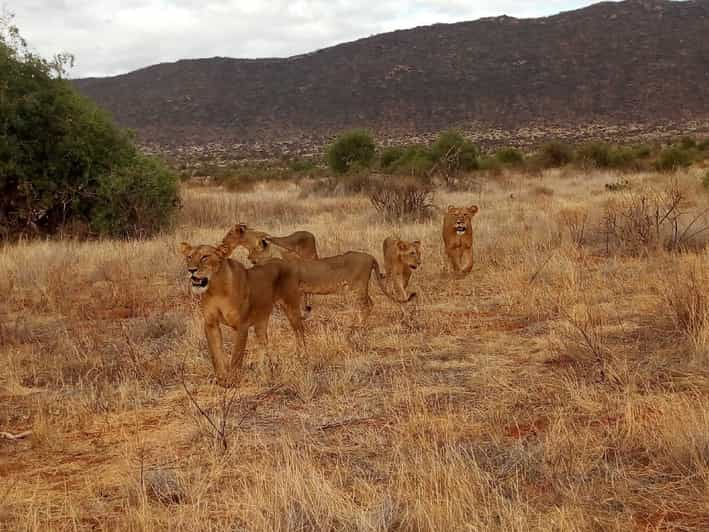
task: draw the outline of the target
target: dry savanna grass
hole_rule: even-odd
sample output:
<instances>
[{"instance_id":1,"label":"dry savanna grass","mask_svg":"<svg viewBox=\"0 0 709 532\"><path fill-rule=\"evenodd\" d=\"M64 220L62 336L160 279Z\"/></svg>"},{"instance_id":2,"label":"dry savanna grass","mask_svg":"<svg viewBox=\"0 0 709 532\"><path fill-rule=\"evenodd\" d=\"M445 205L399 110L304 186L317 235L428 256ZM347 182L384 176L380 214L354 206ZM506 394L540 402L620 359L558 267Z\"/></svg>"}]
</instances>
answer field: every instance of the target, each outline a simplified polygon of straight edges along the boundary
<instances>
[{"instance_id":1,"label":"dry savanna grass","mask_svg":"<svg viewBox=\"0 0 709 532\"><path fill-rule=\"evenodd\" d=\"M297 185L280 183L237 194L213 188L185 188L181 222L175 232L147 242L26 242L0 248L0 431L33 433L19 440L0 439L0 530L232 530L269 531L707 530L709 520L709 257L704 249L707 200L696 173L620 175L576 170L548 172L535 177L506 173L479 184L475 192L435 193L437 206L477 204L474 273L456 280L443 271L439 217L420 223L386 223L365 197L303 198ZM352 315L346 296L318 297L307 330L308 353L304 363L294 357L292 334L281 312L272 317L268 350L249 342L248 368L238 389L226 392L214 384L197 303L189 293L177 242L214 243L238 220L280 235L300 228L317 234L321 255L361 249L381 258L381 243L389 234L423 241L423 266L411 279L419 301L401 308L372 288L375 306L366 335L347 335ZM681 200L661 225L654 218L680 190ZM628 178L632 186L614 193L604 186Z\"/></svg>"}]
</instances>

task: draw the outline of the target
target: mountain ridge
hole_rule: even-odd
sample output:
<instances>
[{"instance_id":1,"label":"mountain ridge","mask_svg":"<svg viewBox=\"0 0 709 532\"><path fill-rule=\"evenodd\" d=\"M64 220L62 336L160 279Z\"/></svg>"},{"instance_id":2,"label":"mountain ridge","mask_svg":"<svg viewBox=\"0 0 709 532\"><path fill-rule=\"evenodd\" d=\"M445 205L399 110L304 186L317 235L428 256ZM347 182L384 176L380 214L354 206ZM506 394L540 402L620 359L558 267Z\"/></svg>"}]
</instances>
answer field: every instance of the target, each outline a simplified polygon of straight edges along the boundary
<instances>
[{"instance_id":1,"label":"mountain ridge","mask_svg":"<svg viewBox=\"0 0 709 532\"><path fill-rule=\"evenodd\" d=\"M550 137L561 126L572 129L594 124L651 128L658 122L676 126L709 119L709 38L709 1L627 0L623 2L605 2L543 18L523 19L505 16L397 30L285 58L237 59L221 57L183 60L153 65L119 76L73 80L79 90L113 113L119 124L136 129L140 141L173 148L213 142L243 146L280 144L311 146L346 128L367 127L388 138L424 135L455 125L467 131L510 130L528 127L549 131Z\"/></svg>"}]
</instances>

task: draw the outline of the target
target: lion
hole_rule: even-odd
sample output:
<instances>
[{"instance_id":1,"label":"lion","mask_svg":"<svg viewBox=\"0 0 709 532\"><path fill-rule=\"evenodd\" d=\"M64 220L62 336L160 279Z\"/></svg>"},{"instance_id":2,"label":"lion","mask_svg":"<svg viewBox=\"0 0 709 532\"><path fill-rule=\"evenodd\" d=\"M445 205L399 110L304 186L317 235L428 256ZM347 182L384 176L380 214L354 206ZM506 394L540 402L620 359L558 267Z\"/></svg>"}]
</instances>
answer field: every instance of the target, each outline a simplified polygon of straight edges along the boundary
<instances>
[{"instance_id":1,"label":"lion","mask_svg":"<svg viewBox=\"0 0 709 532\"><path fill-rule=\"evenodd\" d=\"M421 241L406 242L397 238L387 237L383 243L384 268L386 272L386 277L390 284L394 286L399 296L403 298L407 298L407 288L413 271L417 269L421 264Z\"/></svg>"},{"instance_id":2,"label":"lion","mask_svg":"<svg viewBox=\"0 0 709 532\"><path fill-rule=\"evenodd\" d=\"M369 295L369 286L372 272L381 292L391 300L400 303L407 303L417 296L413 293L405 299L399 299L388 292L378 263L374 257L366 253L351 251L340 255L316 259L293 259L289 261L296 271L300 289L306 296L313 294L322 295L334 294L346 289L354 294L359 316L359 325L363 326L371 313L374 303ZM255 264L267 264L274 260L284 260L289 250L283 248L268 238L263 238L250 247L243 240L244 231L237 225L229 234L233 242L238 242L249 250L248 259Z\"/></svg>"},{"instance_id":3,"label":"lion","mask_svg":"<svg viewBox=\"0 0 709 532\"><path fill-rule=\"evenodd\" d=\"M275 237L265 232L258 231L248 228L246 224L240 223L231 230L239 234L238 239L234 240L237 246L241 245L248 250L256 248L262 239L267 239L281 248L284 260L303 259L318 259L318 256L315 236L311 233L307 231L297 231L287 236L281 237Z\"/></svg>"},{"instance_id":4,"label":"lion","mask_svg":"<svg viewBox=\"0 0 709 532\"><path fill-rule=\"evenodd\" d=\"M461 274L465 275L471 272L473 265L473 239L472 218L476 215L479 210L478 206L474 205L466 208L457 208L453 206L449 206L443 220L443 229L442 233L445 251L445 253L452 267L455 274Z\"/></svg>"},{"instance_id":5,"label":"lion","mask_svg":"<svg viewBox=\"0 0 709 532\"><path fill-rule=\"evenodd\" d=\"M249 252L253 249L258 249L266 239L280 247L280 258L287 261L291 261L300 259L311 260L318 259L318 256L315 236L311 233L307 231L297 231L287 236L281 237L274 237L267 233L250 229L243 223L238 223L230 232L231 237L236 246L242 246ZM306 294L303 301L304 307L304 315L307 319L312 310L311 300L308 294Z\"/></svg>"},{"instance_id":6,"label":"lion","mask_svg":"<svg viewBox=\"0 0 709 532\"><path fill-rule=\"evenodd\" d=\"M301 294L296 273L293 267L285 261L277 260L247 270L239 261L228 259L235 248L226 237L218 246L202 245L193 246L183 241L180 246L180 251L184 255L191 282L192 292L202 296L200 304L204 319L204 327L209 350L218 384L227 387L238 382L250 327L254 327L257 338L265 346L268 340L267 329L269 320L276 302L282 303L286 315L295 334L298 353L305 348L304 329L300 310ZM221 323L231 327L235 332L233 352L229 370L222 340Z\"/></svg>"}]
</instances>

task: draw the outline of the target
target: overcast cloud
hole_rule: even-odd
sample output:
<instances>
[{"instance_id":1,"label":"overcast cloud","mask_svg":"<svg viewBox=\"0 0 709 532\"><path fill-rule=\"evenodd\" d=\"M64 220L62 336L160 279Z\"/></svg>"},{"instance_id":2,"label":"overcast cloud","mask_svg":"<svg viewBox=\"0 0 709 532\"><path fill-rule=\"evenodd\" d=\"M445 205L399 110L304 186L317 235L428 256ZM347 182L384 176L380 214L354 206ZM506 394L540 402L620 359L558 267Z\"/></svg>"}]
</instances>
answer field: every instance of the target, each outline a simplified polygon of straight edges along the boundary
<instances>
[{"instance_id":1,"label":"overcast cloud","mask_svg":"<svg viewBox=\"0 0 709 532\"><path fill-rule=\"evenodd\" d=\"M590 4L591 0L552 0L542 3L532 0L383 0L364 2L342 0L5 0L5 8L16 15L15 22L35 50L46 56L62 51L70 51L77 59L71 77L116 75L157 63L182 59L220 56L250 58L291 56L382 32L441 22L453 22L505 14L521 18L544 16Z\"/></svg>"}]
</instances>

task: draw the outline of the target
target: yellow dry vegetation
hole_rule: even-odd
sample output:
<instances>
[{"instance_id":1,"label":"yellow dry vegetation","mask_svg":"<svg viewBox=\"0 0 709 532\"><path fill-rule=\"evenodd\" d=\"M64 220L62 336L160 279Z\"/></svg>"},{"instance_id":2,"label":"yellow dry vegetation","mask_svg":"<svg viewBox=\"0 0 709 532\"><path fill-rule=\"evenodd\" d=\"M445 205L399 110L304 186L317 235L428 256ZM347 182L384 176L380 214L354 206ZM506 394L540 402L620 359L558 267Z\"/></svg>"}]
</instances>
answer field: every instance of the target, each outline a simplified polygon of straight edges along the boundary
<instances>
[{"instance_id":1,"label":"yellow dry vegetation","mask_svg":"<svg viewBox=\"0 0 709 532\"><path fill-rule=\"evenodd\" d=\"M709 256L699 240L675 252L637 236L629 248L621 245L631 226L617 226L609 233L609 215L620 225L638 202L618 195L673 186L684 191L682 209L699 230L708 203L697 173L632 175L630 192L608 192L604 184L626 178L611 173L564 170L529 176L507 173L484 182L476 192L437 192L437 205L477 205L473 272L461 280L444 273L440 217L425 223L392 225L381 220L365 197L301 198L297 185L281 183L238 194L210 188L185 188L181 223L175 232L149 241L33 241L0 247L0 431L34 433L20 440L0 440L0 530L20 530L468 531L706 530L709 519ZM178 242L215 243L239 220L277 236L304 229L316 235L321 257L352 250L369 252L381 261L382 240L391 235L422 242L422 265L413 274L410 288L419 298L404 309L372 290L375 305L366 336L348 338L353 309L345 296L316 297L313 315L306 325L306 362L294 357L292 332L282 311L272 317L268 352L249 347L248 367L236 392L215 385L197 302L191 294ZM219 442L207 417L225 433Z\"/></svg>"}]
</instances>

